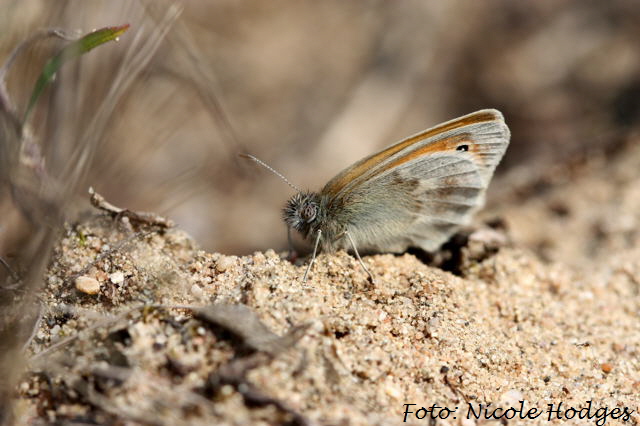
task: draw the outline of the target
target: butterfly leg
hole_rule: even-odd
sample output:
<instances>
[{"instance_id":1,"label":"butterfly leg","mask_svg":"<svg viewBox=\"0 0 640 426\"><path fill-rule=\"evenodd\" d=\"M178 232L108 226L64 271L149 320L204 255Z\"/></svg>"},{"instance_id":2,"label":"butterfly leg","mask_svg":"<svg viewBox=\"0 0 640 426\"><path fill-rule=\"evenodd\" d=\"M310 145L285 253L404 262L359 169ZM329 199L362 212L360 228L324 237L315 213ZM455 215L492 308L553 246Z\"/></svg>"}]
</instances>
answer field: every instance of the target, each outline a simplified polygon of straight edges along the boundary
<instances>
[{"instance_id":1,"label":"butterfly leg","mask_svg":"<svg viewBox=\"0 0 640 426\"><path fill-rule=\"evenodd\" d=\"M315 262L317 251L321 237L321 231L320 228L317 232L317 237L315 243L311 261L310 261L303 277L302 283L303 282L304 284L307 280L307 277L312 265Z\"/></svg>"},{"instance_id":2,"label":"butterfly leg","mask_svg":"<svg viewBox=\"0 0 640 426\"><path fill-rule=\"evenodd\" d=\"M291 233L291 229L292 228L288 227L287 228L288 251L287 260L288 260L293 263L297 258L298 253L296 251L294 247L292 238Z\"/></svg>"},{"instance_id":3,"label":"butterfly leg","mask_svg":"<svg viewBox=\"0 0 640 426\"><path fill-rule=\"evenodd\" d=\"M289 252L291 252L293 249L293 243L291 233L291 229L288 225L287 228L287 239Z\"/></svg>"},{"instance_id":4,"label":"butterfly leg","mask_svg":"<svg viewBox=\"0 0 640 426\"><path fill-rule=\"evenodd\" d=\"M360 264L364 270L368 275L369 280L372 284L376 284L374 278L372 274L365 265L358 251L355 243L350 234L346 231L344 233L347 237L349 240L351 244L355 254Z\"/></svg>"}]
</instances>

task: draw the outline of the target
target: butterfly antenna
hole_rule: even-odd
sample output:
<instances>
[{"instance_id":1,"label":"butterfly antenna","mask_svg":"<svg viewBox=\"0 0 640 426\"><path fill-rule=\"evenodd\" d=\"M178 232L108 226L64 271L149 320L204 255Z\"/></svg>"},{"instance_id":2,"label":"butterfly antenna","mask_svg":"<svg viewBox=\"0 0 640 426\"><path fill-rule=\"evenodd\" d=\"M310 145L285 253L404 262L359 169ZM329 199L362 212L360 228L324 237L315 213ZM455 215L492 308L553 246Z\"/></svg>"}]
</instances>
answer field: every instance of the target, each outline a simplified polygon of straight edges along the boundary
<instances>
[{"instance_id":1,"label":"butterfly antenna","mask_svg":"<svg viewBox=\"0 0 640 426\"><path fill-rule=\"evenodd\" d=\"M298 192L302 192L298 187L293 184L285 177L270 166L265 163L252 155L248 154L239 154L240 157L249 159L253 161L262 166L273 173L279 177L287 184L291 187Z\"/></svg>"}]
</instances>

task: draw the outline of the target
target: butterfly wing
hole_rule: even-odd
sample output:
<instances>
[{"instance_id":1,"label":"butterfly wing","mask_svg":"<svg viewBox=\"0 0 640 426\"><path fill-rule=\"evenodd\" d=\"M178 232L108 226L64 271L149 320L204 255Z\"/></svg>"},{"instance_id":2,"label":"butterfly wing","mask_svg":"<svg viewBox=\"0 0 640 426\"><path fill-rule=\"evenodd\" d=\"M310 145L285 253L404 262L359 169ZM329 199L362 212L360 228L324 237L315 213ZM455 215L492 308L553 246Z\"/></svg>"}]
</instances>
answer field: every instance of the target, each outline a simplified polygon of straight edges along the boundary
<instances>
[{"instance_id":1,"label":"butterfly wing","mask_svg":"<svg viewBox=\"0 0 640 426\"><path fill-rule=\"evenodd\" d=\"M378 153L363 159L341 172L326 185L320 193L329 199L327 207L334 224L338 224L352 235L359 249L383 251L403 251L409 246L416 246L433 252L459 227L469 222L474 211L483 204L485 192L495 169L507 149L510 134L501 113L495 110L482 110L439 125L408 138Z\"/></svg>"}]
</instances>

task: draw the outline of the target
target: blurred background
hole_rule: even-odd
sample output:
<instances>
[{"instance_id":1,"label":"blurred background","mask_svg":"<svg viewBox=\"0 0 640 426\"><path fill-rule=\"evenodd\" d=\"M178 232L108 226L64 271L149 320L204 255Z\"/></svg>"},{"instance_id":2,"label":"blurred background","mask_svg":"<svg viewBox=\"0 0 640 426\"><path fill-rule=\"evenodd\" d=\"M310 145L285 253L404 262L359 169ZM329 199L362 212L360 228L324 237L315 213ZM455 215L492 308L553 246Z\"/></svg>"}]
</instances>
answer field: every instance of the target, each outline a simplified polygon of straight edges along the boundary
<instances>
[{"instance_id":1,"label":"blurred background","mask_svg":"<svg viewBox=\"0 0 640 426\"><path fill-rule=\"evenodd\" d=\"M83 34L95 28L130 23L132 28L117 42L100 47L64 67L39 103L31 122L33 133L41 145L49 173L64 182L71 166L82 170L74 175L74 195L65 202L69 212L88 208L87 187L92 186L115 205L160 213L173 219L207 250L241 255L257 250L286 249L286 231L280 216L283 204L293 193L279 178L236 155L246 151L267 162L299 187L319 190L333 175L357 160L396 141L438 123L483 108L501 109L512 131L512 142L489 193L489 209L497 208L514 186L596 151L614 151L637 131L640 117L640 9L634 0L592 1L392 1L196 1L174 2L2 0L0 58L6 59L15 46L41 29L54 27ZM11 69L6 85L19 111L24 109L41 66L65 42L47 39L33 44ZM0 231L8 252L12 213L4 209L5 226ZM87 154L79 164L78 151Z\"/></svg>"}]
</instances>

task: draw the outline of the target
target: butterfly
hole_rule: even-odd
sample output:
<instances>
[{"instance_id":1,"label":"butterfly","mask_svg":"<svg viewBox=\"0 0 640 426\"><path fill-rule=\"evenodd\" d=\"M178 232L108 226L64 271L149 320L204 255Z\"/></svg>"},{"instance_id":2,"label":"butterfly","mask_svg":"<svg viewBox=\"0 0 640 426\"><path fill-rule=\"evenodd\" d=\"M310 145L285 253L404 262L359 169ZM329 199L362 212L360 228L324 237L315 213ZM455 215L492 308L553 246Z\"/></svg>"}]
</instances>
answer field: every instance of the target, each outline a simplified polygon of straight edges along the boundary
<instances>
[{"instance_id":1,"label":"butterfly","mask_svg":"<svg viewBox=\"0 0 640 426\"><path fill-rule=\"evenodd\" d=\"M409 137L379 152L364 158L340 172L318 192L301 191L275 170L251 155L244 155L275 173L298 192L284 206L283 217L288 228L298 231L304 238L314 242L313 254L303 277L304 283L320 249L324 252L334 252L340 249L352 250L372 281L373 277L362 260L359 251L400 253L412 246L430 252L435 251L462 226L469 223L474 212L484 204L485 194L495 169L501 160L509 144L510 132L501 113L493 109L485 109L448 121Z\"/></svg>"}]
</instances>

